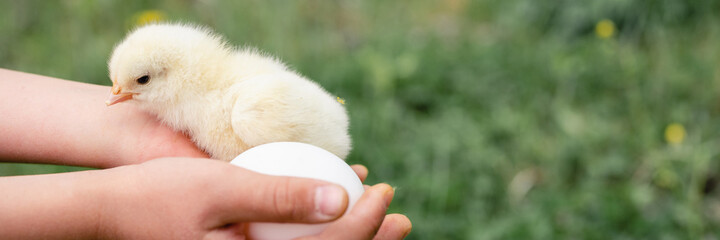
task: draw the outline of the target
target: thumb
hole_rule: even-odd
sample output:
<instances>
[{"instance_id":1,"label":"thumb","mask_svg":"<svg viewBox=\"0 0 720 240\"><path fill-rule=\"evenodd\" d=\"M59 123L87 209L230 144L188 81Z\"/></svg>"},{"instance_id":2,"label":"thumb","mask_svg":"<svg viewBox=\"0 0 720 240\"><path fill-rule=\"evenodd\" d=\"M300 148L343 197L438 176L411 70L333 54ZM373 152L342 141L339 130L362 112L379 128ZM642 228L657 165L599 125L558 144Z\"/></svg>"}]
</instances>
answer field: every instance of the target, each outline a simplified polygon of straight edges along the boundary
<instances>
[{"instance_id":1,"label":"thumb","mask_svg":"<svg viewBox=\"0 0 720 240\"><path fill-rule=\"evenodd\" d=\"M224 201L224 212L222 221L226 223L251 222L291 222L314 223L332 221L344 213L348 203L348 196L344 188L338 185L323 181L305 178L273 176L262 174L238 167L232 177L234 184L228 184L234 189L230 189L228 197Z\"/></svg>"}]
</instances>

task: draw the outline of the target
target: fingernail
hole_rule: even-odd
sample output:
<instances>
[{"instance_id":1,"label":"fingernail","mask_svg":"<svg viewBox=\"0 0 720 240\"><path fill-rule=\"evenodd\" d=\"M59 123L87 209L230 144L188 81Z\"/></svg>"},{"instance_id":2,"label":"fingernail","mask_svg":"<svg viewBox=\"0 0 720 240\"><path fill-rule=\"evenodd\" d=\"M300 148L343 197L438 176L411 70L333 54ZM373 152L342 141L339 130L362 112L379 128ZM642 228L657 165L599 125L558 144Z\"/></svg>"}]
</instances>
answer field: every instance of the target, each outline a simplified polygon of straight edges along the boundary
<instances>
[{"instance_id":1,"label":"fingernail","mask_svg":"<svg viewBox=\"0 0 720 240\"><path fill-rule=\"evenodd\" d=\"M390 205L394 196L395 189L394 187L389 190L385 192L384 197L385 202L386 206L386 208L389 208Z\"/></svg>"},{"instance_id":2,"label":"fingernail","mask_svg":"<svg viewBox=\"0 0 720 240\"><path fill-rule=\"evenodd\" d=\"M328 185L326 186L322 186L317 188L315 194L315 210L320 220L327 220L334 219L338 216L344 212L346 203L346 193L344 189L338 186L332 185Z\"/></svg>"}]
</instances>

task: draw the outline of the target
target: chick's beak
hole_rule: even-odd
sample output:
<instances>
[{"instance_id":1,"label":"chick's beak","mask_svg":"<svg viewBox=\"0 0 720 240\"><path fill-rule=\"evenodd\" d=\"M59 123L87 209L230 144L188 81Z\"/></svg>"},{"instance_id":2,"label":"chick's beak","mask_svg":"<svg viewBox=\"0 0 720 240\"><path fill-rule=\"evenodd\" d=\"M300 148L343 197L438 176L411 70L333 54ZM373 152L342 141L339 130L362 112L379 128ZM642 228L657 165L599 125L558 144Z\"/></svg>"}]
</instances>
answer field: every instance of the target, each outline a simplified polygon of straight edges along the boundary
<instances>
[{"instance_id":1,"label":"chick's beak","mask_svg":"<svg viewBox=\"0 0 720 240\"><path fill-rule=\"evenodd\" d=\"M108 106L110 106L133 98L133 93L129 93L127 92L123 93L122 91L122 87L114 82L113 80L113 85L111 91L113 95L104 103Z\"/></svg>"},{"instance_id":2,"label":"chick's beak","mask_svg":"<svg viewBox=\"0 0 720 240\"><path fill-rule=\"evenodd\" d=\"M113 83L112 90L111 88L112 94L116 95L120 93L122 89L121 88L118 84Z\"/></svg>"}]
</instances>

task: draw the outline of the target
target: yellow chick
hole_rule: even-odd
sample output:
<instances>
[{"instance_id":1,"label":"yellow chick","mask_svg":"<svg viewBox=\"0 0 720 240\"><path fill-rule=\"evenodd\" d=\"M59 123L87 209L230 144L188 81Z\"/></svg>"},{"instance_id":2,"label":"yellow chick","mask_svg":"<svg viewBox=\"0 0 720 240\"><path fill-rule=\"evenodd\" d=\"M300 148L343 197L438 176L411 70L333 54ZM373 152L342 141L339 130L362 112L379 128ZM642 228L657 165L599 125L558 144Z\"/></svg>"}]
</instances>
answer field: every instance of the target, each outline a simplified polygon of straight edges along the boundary
<instances>
[{"instance_id":1,"label":"yellow chick","mask_svg":"<svg viewBox=\"0 0 720 240\"><path fill-rule=\"evenodd\" d=\"M153 24L141 27L133 31L120 43L116 46L109 61L109 75L113 82L112 95L106 102L108 106L124 101L130 100L145 110L156 115L162 121L176 130L186 132L198 146L216 159L229 161L247 149L266 143L284 141L303 142L323 148L344 159L352 148L348 130L348 117L344 107L320 86L289 69L277 59L248 48L235 48L224 41L222 37L203 27L181 24Z\"/></svg>"}]
</instances>

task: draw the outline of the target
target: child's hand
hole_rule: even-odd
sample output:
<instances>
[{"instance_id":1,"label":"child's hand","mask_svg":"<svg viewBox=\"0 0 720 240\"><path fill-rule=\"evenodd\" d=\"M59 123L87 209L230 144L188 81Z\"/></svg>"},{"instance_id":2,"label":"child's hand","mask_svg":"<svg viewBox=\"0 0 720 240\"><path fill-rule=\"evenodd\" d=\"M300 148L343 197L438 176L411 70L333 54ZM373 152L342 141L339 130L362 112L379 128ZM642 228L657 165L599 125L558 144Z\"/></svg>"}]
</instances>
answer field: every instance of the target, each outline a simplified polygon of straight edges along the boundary
<instances>
[{"instance_id":1,"label":"child's hand","mask_svg":"<svg viewBox=\"0 0 720 240\"><path fill-rule=\"evenodd\" d=\"M316 223L334 220L346 210L348 198L344 190L339 186L322 181L300 178L270 176L257 173L222 162L203 159L177 158L168 158L150 161L143 164L107 170L111 176L101 202L114 203L106 207L99 222L99 237L135 239L162 238L166 239L243 238L245 222L291 222ZM403 215L393 215L383 221L387 207L392 199L394 190L386 184L379 184L369 188L349 214L340 219L319 236L328 239L371 239L378 231L386 239L400 239L410 230L410 222ZM331 194L315 195L318 188L323 188L322 192Z\"/></svg>"}]
</instances>

